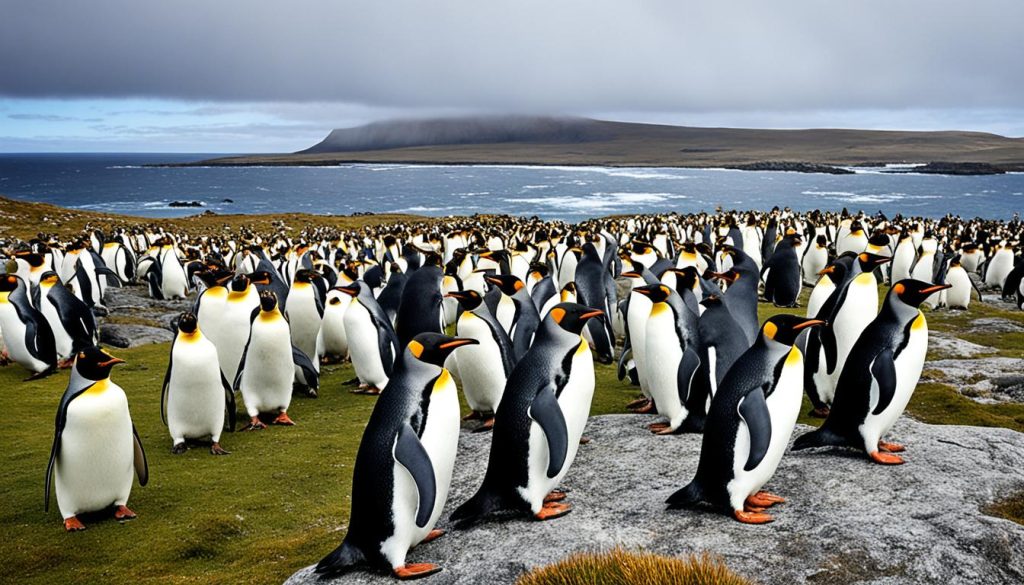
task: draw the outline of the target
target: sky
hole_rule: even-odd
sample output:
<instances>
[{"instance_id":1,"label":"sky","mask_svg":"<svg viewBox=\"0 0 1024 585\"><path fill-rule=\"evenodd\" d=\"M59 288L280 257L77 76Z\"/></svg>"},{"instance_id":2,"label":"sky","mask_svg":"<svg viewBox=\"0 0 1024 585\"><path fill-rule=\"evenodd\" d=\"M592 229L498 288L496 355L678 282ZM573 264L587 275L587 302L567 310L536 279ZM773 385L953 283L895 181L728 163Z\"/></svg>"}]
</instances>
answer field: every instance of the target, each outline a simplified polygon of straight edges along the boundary
<instances>
[{"instance_id":1,"label":"sky","mask_svg":"<svg viewBox=\"0 0 1024 585\"><path fill-rule=\"evenodd\" d=\"M320 140L330 129L394 118L516 113L577 116L682 125L781 128L826 127L928 130L961 129L1024 137L1024 3L1019 0L770 0L433 0L294 0L276 3L263 0L90 1L0 0L0 151L229 152L281 152L302 149Z\"/></svg>"}]
</instances>

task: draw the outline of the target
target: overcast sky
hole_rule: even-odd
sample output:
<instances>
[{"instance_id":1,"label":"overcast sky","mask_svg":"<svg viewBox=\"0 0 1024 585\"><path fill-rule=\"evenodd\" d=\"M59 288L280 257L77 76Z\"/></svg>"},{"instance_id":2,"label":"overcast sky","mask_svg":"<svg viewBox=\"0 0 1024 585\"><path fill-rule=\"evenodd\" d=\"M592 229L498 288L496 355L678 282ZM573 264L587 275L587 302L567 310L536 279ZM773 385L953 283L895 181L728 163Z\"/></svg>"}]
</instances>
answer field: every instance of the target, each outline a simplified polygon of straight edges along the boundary
<instances>
[{"instance_id":1,"label":"overcast sky","mask_svg":"<svg viewBox=\"0 0 1024 585\"><path fill-rule=\"evenodd\" d=\"M686 0L342 1L182 0L159 2L100 0L85 2L0 0L0 151L89 151L270 152L303 149L332 129L386 118L474 113L546 113L677 124L758 127L841 127L980 130L1024 137L1024 0Z\"/></svg>"}]
</instances>

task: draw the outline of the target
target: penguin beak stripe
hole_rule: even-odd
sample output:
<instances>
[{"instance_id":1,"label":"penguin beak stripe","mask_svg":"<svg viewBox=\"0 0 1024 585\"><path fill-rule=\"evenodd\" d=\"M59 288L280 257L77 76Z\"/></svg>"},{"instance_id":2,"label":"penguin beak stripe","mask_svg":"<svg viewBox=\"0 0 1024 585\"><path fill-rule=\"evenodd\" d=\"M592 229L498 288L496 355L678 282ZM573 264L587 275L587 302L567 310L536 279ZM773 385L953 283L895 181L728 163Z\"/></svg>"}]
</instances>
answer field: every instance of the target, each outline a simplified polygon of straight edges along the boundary
<instances>
[{"instance_id":1,"label":"penguin beak stripe","mask_svg":"<svg viewBox=\"0 0 1024 585\"><path fill-rule=\"evenodd\" d=\"M604 312L600 310L594 310L589 312L581 314L579 319L588 319L596 317L603 316Z\"/></svg>"},{"instance_id":2,"label":"penguin beak stripe","mask_svg":"<svg viewBox=\"0 0 1024 585\"><path fill-rule=\"evenodd\" d=\"M479 341L475 339L457 339L452 341L440 344L438 347L441 349L456 348L461 346L470 345L475 345L479 344Z\"/></svg>"},{"instance_id":3,"label":"penguin beak stripe","mask_svg":"<svg viewBox=\"0 0 1024 585\"><path fill-rule=\"evenodd\" d=\"M823 326L827 324L827 322L823 320L813 319L815 320L810 320L795 326L793 328L794 331L798 331L807 328L817 326Z\"/></svg>"},{"instance_id":4,"label":"penguin beak stripe","mask_svg":"<svg viewBox=\"0 0 1024 585\"><path fill-rule=\"evenodd\" d=\"M625 272L620 274L621 277L630 278L639 278L642 276L641 275L635 272Z\"/></svg>"},{"instance_id":5,"label":"penguin beak stripe","mask_svg":"<svg viewBox=\"0 0 1024 585\"><path fill-rule=\"evenodd\" d=\"M119 358L113 358L104 362L99 362L97 365L101 367L105 367L125 363L125 361Z\"/></svg>"},{"instance_id":6,"label":"penguin beak stripe","mask_svg":"<svg viewBox=\"0 0 1024 585\"><path fill-rule=\"evenodd\" d=\"M889 257L880 257L875 260L875 264L877 265L881 265L889 262L893 259Z\"/></svg>"},{"instance_id":7,"label":"penguin beak stripe","mask_svg":"<svg viewBox=\"0 0 1024 585\"><path fill-rule=\"evenodd\" d=\"M943 284L941 285L936 285L922 289L921 293L925 294L929 294L950 288L953 286L949 284Z\"/></svg>"},{"instance_id":8,"label":"penguin beak stripe","mask_svg":"<svg viewBox=\"0 0 1024 585\"><path fill-rule=\"evenodd\" d=\"M649 290L642 288L634 288L633 291L643 295L648 296L651 294Z\"/></svg>"}]
</instances>

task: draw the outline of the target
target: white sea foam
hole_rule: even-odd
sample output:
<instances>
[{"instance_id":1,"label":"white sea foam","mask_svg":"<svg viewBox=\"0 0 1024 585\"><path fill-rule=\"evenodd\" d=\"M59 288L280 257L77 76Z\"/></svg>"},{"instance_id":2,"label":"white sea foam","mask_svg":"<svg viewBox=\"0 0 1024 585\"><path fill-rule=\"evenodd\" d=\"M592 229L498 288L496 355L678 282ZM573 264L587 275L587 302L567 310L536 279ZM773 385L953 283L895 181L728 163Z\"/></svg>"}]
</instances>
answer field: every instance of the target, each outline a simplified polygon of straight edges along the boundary
<instances>
[{"instance_id":1,"label":"white sea foam","mask_svg":"<svg viewBox=\"0 0 1024 585\"><path fill-rule=\"evenodd\" d=\"M582 196L563 196L520 198L504 198L503 201L508 203L536 205L536 206L572 210L607 210L630 206L640 206L659 203L673 199L686 199L686 195L670 193L624 192L600 192Z\"/></svg>"}]
</instances>

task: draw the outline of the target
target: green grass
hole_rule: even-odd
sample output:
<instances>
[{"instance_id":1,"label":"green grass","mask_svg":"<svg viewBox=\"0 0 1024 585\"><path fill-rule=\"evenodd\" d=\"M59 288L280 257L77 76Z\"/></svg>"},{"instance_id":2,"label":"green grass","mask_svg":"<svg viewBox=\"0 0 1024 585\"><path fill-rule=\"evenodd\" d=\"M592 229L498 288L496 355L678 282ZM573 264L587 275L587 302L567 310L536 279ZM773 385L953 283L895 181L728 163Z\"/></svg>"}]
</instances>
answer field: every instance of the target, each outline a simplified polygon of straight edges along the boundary
<instances>
[{"instance_id":1,"label":"green grass","mask_svg":"<svg viewBox=\"0 0 1024 585\"><path fill-rule=\"evenodd\" d=\"M55 504L48 514L43 512L43 479L52 438L54 411L67 382L66 370L43 381L21 382L27 373L16 365L0 369L0 389L5 409L0 435L4 437L2 488L7 500L0 515L0 528L6 536L2 555L5 571L23 583L89 583L113 581L147 583L279 582L301 567L316 561L339 542L347 522L352 465L361 435L375 399L350 393L341 384L353 376L351 366L325 366L320 399L295 398L289 412L298 424L292 428L274 427L262 432L225 434L221 443L233 454L215 458L200 446L179 457L169 454L170 440L159 414L159 392L167 361L168 343L112 352L129 362L115 369L112 378L127 391L134 421L146 446L151 466L150 486L134 488L129 504L140 517L123 525L111 520L94 521L84 533L65 534ZM935 380L920 384L907 412L924 422L1006 427L1024 432L1024 404L981 405L961 395L955 389ZM638 390L615 379L615 365L597 365L592 415L624 412L624 405L638 395ZM989 316L1020 320L1022 315L974 304L968 314L939 312L928 314L934 329L960 333L971 319ZM1003 352L1020 351L1003 343L1017 343L1013 337L997 336L984 341ZM816 425L822 421L805 417L811 406L805 399L800 422ZM781 311L762 302L759 308L762 318Z\"/></svg>"},{"instance_id":2,"label":"green grass","mask_svg":"<svg viewBox=\"0 0 1024 585\"><path fill-rule=\"evenodd\" d=\"M1024 490L1016 492L985 507L983 510L986 514L1006 519L1024 525Z\"/></svg>"}]
</instances>

